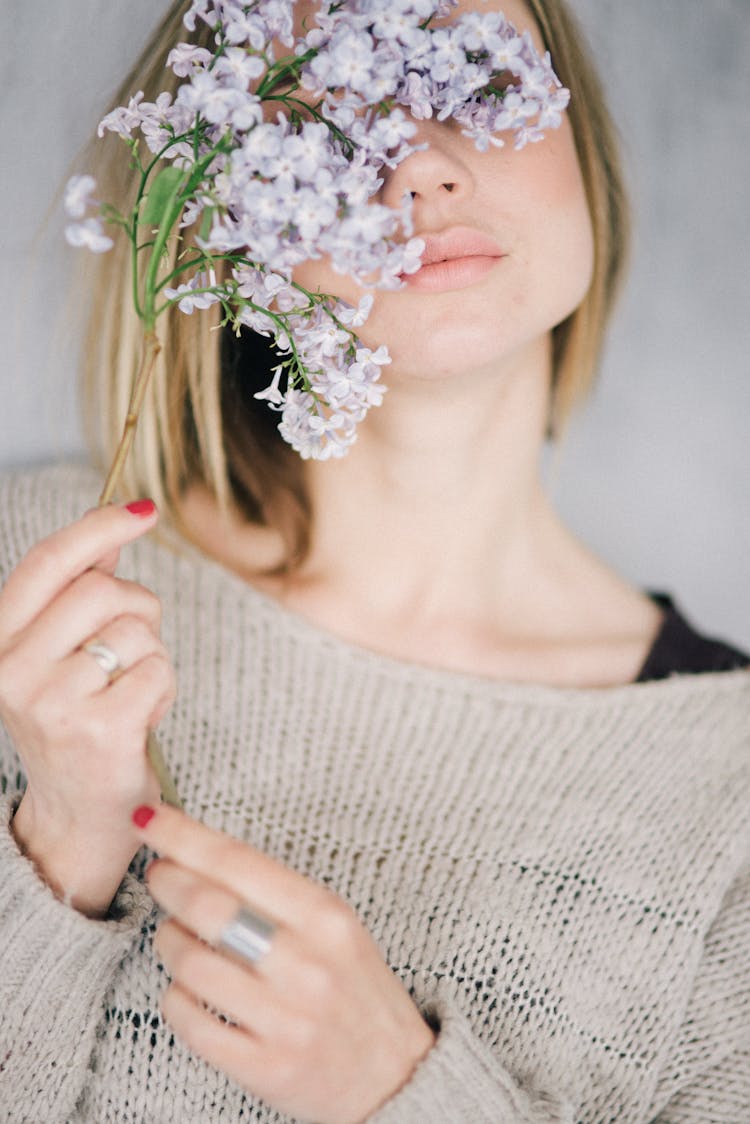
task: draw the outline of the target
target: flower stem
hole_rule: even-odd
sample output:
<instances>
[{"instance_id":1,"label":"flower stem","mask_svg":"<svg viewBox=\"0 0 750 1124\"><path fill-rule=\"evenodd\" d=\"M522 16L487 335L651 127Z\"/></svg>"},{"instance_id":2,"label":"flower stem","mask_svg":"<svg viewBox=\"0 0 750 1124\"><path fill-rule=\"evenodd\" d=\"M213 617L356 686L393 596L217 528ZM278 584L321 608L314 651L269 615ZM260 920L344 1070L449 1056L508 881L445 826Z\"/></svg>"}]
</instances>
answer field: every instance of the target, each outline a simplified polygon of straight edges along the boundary
<instances>
[{"instance_id":1,"label":"flower stem","mask_svg":"<svg viewBox=\"0 0 750 1124\"><path fill-rule=\"evenodd\" d=\"M136 377L122 434L99 499L99 507L109 504L116 489L135 435L135 430L151 377L161 346L155 331L152 327L145 335L139 371ZM182 803L173 780L165 762L159 743L154 732L149 730L147 741L147 755L159 782L163 800L174 807L181 808Z\"/></svg>"},{"instance_id":2,"label":"flower stem","mask_svg":"<svg viewBox=\"0 0 750 1124\"><path fill-rule=\"evenodd\" d=\"M153 730L149 730L147 738L147 755L159 783L163 801L175 808L182 809L183 805L174 781L167 766L158 740Z\"/></svg>"},{"instance_id":3,"label":"flower stem","mask_svg":"<svg viewBox=\"0 0 750 1124\"><path fill-rule=\"evenodd\" d=\"M123 428L123 432L99 499L99 506L104 506L111 502L133 441L140 410L142 406L156 359L161 349L161 345L153 329L145 334L140 366L134 384L128 411Z\"/></svg>"}]
</instances>

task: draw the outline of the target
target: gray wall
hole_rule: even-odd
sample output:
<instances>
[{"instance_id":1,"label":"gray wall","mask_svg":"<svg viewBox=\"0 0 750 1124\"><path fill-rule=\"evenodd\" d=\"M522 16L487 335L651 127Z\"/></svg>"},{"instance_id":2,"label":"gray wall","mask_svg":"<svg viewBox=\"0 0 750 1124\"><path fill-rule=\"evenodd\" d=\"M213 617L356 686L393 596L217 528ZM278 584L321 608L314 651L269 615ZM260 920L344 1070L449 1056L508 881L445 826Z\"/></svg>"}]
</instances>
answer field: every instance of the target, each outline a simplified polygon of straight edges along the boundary
<instances>
[{"instance_id":1,"label":"gray wall","mask_svg":"<svg viewBox=\"0 0 750 1124\"><path fill-rule=\"evenodd\" d=\"M750 647L750 509L747 449L750 437L750 279L747 198L750 179L750 4L744 0L573 0L607 74L612 102L621 127L637 216L637 239L630 283L613 331L602 378L590 404L574 426L551 483L558 505L574 528L621 572L646 587L672 590L699 625ZM73 156L95 126L100 110L165 4L134 0L125 5L84 0L46 6L42 22L37 6L7 0L2 48L3 91L0 118L3 139L0 302L4 354L0 377L0 465L27 464L81 450L75 407L75 345L52 327L63 311L72 252L62 242L62 216L55 210L40 234L40 225Z\"/></svg>"}]
</instances>

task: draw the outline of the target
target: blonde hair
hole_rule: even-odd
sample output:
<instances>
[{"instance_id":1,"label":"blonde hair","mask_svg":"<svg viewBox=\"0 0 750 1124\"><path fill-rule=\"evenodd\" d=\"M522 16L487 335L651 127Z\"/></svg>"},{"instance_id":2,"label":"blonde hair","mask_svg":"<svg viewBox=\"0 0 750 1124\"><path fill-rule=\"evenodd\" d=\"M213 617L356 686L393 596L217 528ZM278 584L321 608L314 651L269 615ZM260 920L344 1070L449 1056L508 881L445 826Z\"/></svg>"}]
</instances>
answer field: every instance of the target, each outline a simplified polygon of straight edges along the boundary
<instances>
[{"instance_id":1,"label":"blonde hair","mask_svg":"<svg viewBox=\"0 0 750 1124\"><path fill-rule=\"evenodd\" d=\"M241 340L218 326L219 316L214 309L188 316L174 310L160 318L158 330L162 346L122 486L126 495L147 494L179 524L180 497L190 484L207 486L224 512L233 507L243 518L278 531L285 546L285 561L279 570L291 570L303 560L309 545L310 513L301 461L276 432L277 419L252 393L267 384L273 355L264 339L251 333ZM607 323L621 282L629 237L629 217L615 131L598 77L579 28L562 0L525 0L539 26L557 72L572 94L569 113L594 231L594 271L589 290L578 308L553 331L550 436L559 437L574 406L584 397L596 374ZM84 414L93 455L103 466L116 447L140 356L141 326L133 308L130 248L125 238L118 238L114 250L100 259L90 274L92 297L84 361ZM180 82L165 66L166 55L176 42L187 40L211 47L211 31L201 23L191 36L181 22L187 3L174 3L114 99L114 105L124 104L137 89L151 102L163 90L175 90ZM135 198L136 176L126 176L127 160L121 139L110 135L90 146L85 165L96 174L103 197L127 214ZM187 246L172 246L173 257Z\"/></svg>"}]
</instances>

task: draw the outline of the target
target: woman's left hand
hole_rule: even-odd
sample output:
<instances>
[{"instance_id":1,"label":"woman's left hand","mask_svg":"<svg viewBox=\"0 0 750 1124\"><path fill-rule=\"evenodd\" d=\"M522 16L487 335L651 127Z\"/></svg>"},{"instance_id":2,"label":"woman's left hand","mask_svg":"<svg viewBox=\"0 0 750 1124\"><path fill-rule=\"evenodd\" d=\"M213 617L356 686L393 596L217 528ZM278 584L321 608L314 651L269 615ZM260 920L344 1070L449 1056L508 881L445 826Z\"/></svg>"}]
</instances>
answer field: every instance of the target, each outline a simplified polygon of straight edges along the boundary
<instances>
[{"instance_id":1,"label":"woman's left hand","mask_svg":"<svg viewBox=\"0 0 750 1124\"><path fill-rule=\"evenodd\" d=\"M286 1114L324 1124L353 1124L365 1120L407 1081L436 1038L352 909L330 891L253 848L205 826L168 806L159 806L148 821L145 808L133 814L144 843L163 856L152 863L146 875L152 896L170 917L159 926L154 946L172 981L161 1001L162 1014L188 1048L228 1075L248 1091ZM244 905L276 925L267 951L253 964L222 953L217 947L224 929ZM206 1005L232 1021L219 1019Z\"/></svg>"}]
</instances>

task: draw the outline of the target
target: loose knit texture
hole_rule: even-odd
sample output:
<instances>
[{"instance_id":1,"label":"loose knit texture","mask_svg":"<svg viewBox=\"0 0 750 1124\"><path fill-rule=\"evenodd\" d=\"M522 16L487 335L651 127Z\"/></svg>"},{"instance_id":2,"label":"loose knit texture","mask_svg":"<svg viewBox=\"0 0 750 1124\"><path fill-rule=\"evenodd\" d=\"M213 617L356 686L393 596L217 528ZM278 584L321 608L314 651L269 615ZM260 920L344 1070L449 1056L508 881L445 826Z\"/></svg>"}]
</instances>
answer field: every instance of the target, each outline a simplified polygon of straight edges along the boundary
<instances>
[{"instance_id":1,"label":"loose knit texture","mask_svg":"<svg viewBox=\"0 0 750 1124\"><path fill-rule=\"evenodd\" d=\"M160 738L188 811L329 886L352 905L421 1009L441 1025L436 1044L404 1088L371 1118L377 1124L605 1124L744 1124L750 1117L750 672L733 671L604 689L578 690L512 685L401 663L346 644L307 623L188 548L181 553L143 540L123 552L120 572L153 588L164 602L163 634L178 671L179 698L160 728ZM0 734L2 808L0 844L0 1120L33 1124L193 1124L287 1120L186 1050L160 1019L158 1000L167 980L151 949L157 917L141 881L148 854L140 851L105 922L86 919L55 898L16 847L7 827L25 780L7 735ZM95 501L98 479L86 469L69 467L14 475L0 482L0 578L4 579L32 542L79 515Z\"/></svg>"}]
</instances>

